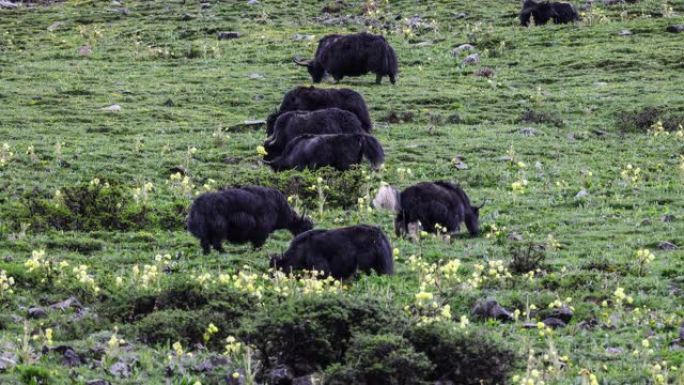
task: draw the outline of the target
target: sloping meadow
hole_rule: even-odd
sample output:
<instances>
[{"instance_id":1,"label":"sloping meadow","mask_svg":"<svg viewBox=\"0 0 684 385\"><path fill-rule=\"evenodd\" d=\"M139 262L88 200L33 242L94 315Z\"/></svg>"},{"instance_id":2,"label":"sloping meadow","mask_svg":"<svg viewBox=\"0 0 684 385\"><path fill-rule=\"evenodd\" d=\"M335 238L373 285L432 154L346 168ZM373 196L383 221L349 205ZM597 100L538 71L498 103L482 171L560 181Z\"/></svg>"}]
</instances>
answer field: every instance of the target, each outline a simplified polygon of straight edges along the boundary
<instances>
[{"instance_id":1,"label":"sloping meadow","mask_svg":"<svg viewBox=\"0 0 684 385\"><path fill-rule=\"evenodd\" d=\"M0 383L53 384L91 383L254 384L326 383L331 384L500 384L565 384L684 383L683 335L684 245L684 66L682 34L666 32L667 26L683 24L683 1L594 2L593 8L578 3L583 20L575 25L518 26L518 2L491 1L238 1L97 1L83 0L0 8ZM260 121L276 109L284 93L311 80L291 59L311 57L324 34L362 31L384 34L397 53L400 69L397 85L375 85L373 75L323 82L320 87L347 87L363 94L387 158L383 169L373 173L366 164L343 173L332 170L272 173L257 151L267 135ZM380 225L394 247L395 276L364 276L340 283L305 274L297 279L268 271L269 256L284 251L292 237L286 231L274 233L261 249L226 244L226 253L203 256L198 241L185 231L185 215L194 195L231 185L253 183L280 188L299 212L306 211L320 229L364 223ZM372 209L370 202L383 181L401 189L421 181L439 179L460 183L475 205L482 203L480 236L424 236L415 242L394 236L392 213Z\"/></svg>"}]
</instances>

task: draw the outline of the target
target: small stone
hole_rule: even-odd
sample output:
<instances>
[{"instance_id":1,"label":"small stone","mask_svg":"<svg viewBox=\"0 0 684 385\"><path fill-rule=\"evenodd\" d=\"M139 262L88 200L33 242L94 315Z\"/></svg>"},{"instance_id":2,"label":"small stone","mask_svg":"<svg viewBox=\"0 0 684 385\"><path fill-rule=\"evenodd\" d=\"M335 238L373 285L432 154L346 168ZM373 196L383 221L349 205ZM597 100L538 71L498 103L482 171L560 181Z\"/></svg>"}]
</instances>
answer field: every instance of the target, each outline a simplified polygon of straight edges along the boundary
<instances>
[{"instance_id":1,"label":"small stone","mask_svg":"<svg viewBox=\"0 0 684 385\"><path fill-rule=\"evenodd\" d=\"M239 32L235 31L225 31L217 33L218 39L221 40L236 39L241 37L243 35Z\"/></svg>"},{"instance_id":2,"label":"small stone","mask_svg":"<svg viewBox=\"0 0 684 385\"><path fill-rule=\"evenodd\" d=\"M65 366L72 367L79 366L86 363L84 359L77 353L73 349L69 348L63 352L62 364Z\"/></svg>"},{"instance_id":3,"label":"small stone","mask_svg":"<svg viewBox=\"0 0 684 385\"><path fill-rule=\"evenodd\" d=\"M652 221L649 219L645 219L639 224L642 226L648 226L652 225Z\"/></svg>"},{"instance_id":4,"label":"small stone","mask_svg":"<svg viewBox=\"0 0 684 385\"><path fill-rule=\"evenodd\" d=\"M480 62L480 57L478 53L473 53L475 54L468 55L462 62L463 65L471 65L476 64Z\"/></svg>"},{"instance_id":5,"label":"small stone","mask_svg":"<svg viewBox=\"0 0 684 385\"><path fill-rule=\"evenodd\" d=\"M478 318L483 319L494 319L505 322L514 320L513 314L498 304L498 302L492 299L483 302L479 302L474 306L472 310L472 314Z\"/></svg>"},{"instance_id":6,"label":"small stone","mask_svg":"<svg viewBox=\"0 0 684 385\"><path fill-rule=\"evenodd\" d=\"M536 129L529 127L524 127L526 128L521 128L518 132L523 135L526 136L536 136L538 132Z\"/></svg>"},{"instance_id":7,"label":"small stone","mask_svg":"<svg viewBox=\"0 0 684 385\"><path fill-rule=\"evenodd\" d=\"M72 296L63 301L50 305L50 308L54 310L59 310L64 311L69 308L73 307L78 308L82 308L82 306L78 300L74 297Z\"/></svg>"},{"instance_id":8,"label":"small stone","mask_svg":"<svg viewBox=\"0 0 684 385\"><path fill-rule=\"evenodd\" d=\"M469 168L467 164L464 162L460 160L456 160L456 158L452 163L456 169L461 170L466 170Z\"/></svg>"},{"instance_id":9,"label":"small stone","mask_svg":"<svg viewBox=\"0 0 684 385\"><path fill-rule=\"evenodd\" d=\"M674 221L676 216L668 214L660 217L660 219L662 222L669 223Z\"/></svg>"},{"instance_id":10,"label":"small stone","mask_svg":"<svg viewBox=\"0 0 684 385\"><path fill-rule=\"evenodd\" d=\"M572 319L574 314L572 310L568 307L564 306L556 309L551 313L551 317L556 318L562 320L564 323L569 324Z\"/></svg>"},{"instance_id":11,"label":"small stone","mask_svg":"<svg viewBox=\"0 0 684 385\"><path fill-rule=\"evenodd\" d=\"M511 241L521 241L523 240L523 236L516 232L511 232L508 236L508 240Z\"/></svg>"},{"instance_id":12,"label":"small stone","mask_svg":"<svg viewBox=\"0 0 684 385\"><path fill-rule=\"evenodd\" d=\"M115 104L105 107L104 106L101 110L108 112L118 112L122 110L122 108L121 106L117 104Z\"/></svg>"},{"instance_id":13,"label":"small stone","mask_svg":"<svg viewBox=\"0 0 684 385\"><path fill-rule=\"evenodd\" d=\"M628 29L624 29L618 32L619 37L620 36L627 36L632 35L632 32Z\"/></svg>"},{"instance_id":14,"label":"small stone","mask_svg":"<svg viewBox=\"0 0 684 385\"><path fill-rule=\"evenodd\" d=\"M59 29L63 24L62 22L55 22L48 26L46 31L53 32Z\"/></svg>"},{"instance_id":15,"label":"small stone","mask_svg":"<svg viewBox=\"0 0 684 385\"><path fill-rule=\"evenodd\" d=\"M448 116L447 115L446 122L449 124L460 124L462 120L461 119L460 115L456 113L455 113Z\"/></svg>"},{"instance_id":16,"label":"small stone","mask_svg":"<svg viewBox=\"0 0 684 385\"><path fill-rule=\"evenodd\" d=\"M85 57L90 56L92 53L92 47L89 45L84 45L80 47L79 46L78 53L79 55Z\"/></svg>"},{"instance_id":17,"label":"small stone","mask_svg":"<svg viewBox=\"0 0 684 385\"><path fill-rule=\"evenodd\" d=\"M102 379L95 379L97 380L93 380L86 382L86 385L109 385L111 384L107 381Z\"/></svg>"},{"instance_id":18,"label":"small stone","mask_svg":"<svg viewBox=\"0 0 684 385\"><path fill-rule=\"evenodd\" d=\"M577 200L582 200L587 197L589 196L589 192L585 189L583 188L575 195L574 199Z\"/></svg>"},{"instance_id":19,"label":"small stone","mask_svg":"<svg viewBox=\"0 0 684 385\"><path fill-rule=\"evenodd\" d=\"M542 321L546 326L552 328L552 329L561 328L566 326L566 323L562 320L558 318L552 317L548 317Z\"/></svg>"},{"instance_id":20,"label":"small stone","mask_svg":"<svg viewBox=\"0 0 684 385\"><path fill-rule=\"evenodd\" d=\"M227 156L223 159L223 163L228 164L239 164L241 161L241 159L236 157Z\"/></svg>"},{"instance_id":21,"label":"small stone","mask_svg":"<svg viewBox=\"0 0 684 385\"><path fill-rule=\"evenodd\" d=\"M681 25L676 25L668 26L666 29L667 32L674 33L679 33L684 32L684 24L679 24Z\"/></svg>"},{"instance_id":22,"label":"small stone","mask_svg":"<svg viewBox=\"0 0 684 385\"><path fill-rule=\"evenodd\" d=\"M280 365L268 372L268 383L274 385L289 385L293 383L294 377L294 373L290 367L284 365Z\"/></svg>"},{"instance_id":23,"label":"small stone","mask_svg":"<svg viewBox=\"0 0 684 385\"><path fill-rule=\"evenodd\" d=\"M119 361L115 363L109 368L109 373L114 376L117 377L122 378L126 378L130 377L131 373L131 369L130 369L129 365L124 362L120 361Z\"/></svg>"},{"instance_id":24,"label":"small stone","mask_svg":"<svg viewBox=\"0 0 684 385\"><path fill-rule=\"evenodd\" d=\"M0 356L0 373L6 372L7 371L13 368L17 365L18 359L18 358L14 353L8 352L6 352L1 355Z\"/></svg>"},{"instance_id":25,"label":"small stone","mask_svg":"<svg viewBox=\"0 0 684 385\"><path fill-rule=\"evenodd\" d=\"M658 248L662 250L667 250L667 251L671 250L675 250L678 249L678 246L673 243L667 241L663 241L658 244Z\"/></svg>"},{"instance_id":26,"label":"small stone","mask_svg":"<svg viewBox=\"0 0 684 385\"><path fill-rule=\"evenodd\" d=\"M459 13L453 14L455 19L461 19L466 18L467 14L463 12L461 12Z\"/></svg>"},{"instance_id":27,"label":"small stone","mask_svg":"<svg viewBox=\"0 0 684 385\"><path fill-rule=\"evenodd\" d=\"M264 76L260 74L256 73L251 73L249 76L250 79L257 80L264 79Z\"/></svg>"},{"instance_id":28,"label":"small stone","mask_svg":"<svg viewBox=\"0 0 684 385\"><path fill-rule=\"evenodd\" d=\"M0 0L0 8L8 8L6 9L17 8L18 6L18 5L12 2L4 0Z\"/></svg>"},{"instance_id":29,"label":"small stone","mask_svg":"<svg viewBox=\"0 0 684 385\"><path fill-rule=\"evenodd\" d=\"M175 104L171 98L169 98L162 104L166 107L174 107L175 105Z\"/></svg>"},{"instance_id":30,"label":"small stone","mask_svg":"<svg viewBox=\"0 0 684 385\"><path fill-rule=\"evenodd\" d=\"M189 13L185 13L179 18L183 21L187 21L191 20L195 18L195 16Z\"/></svg>"},{"instance_id":31,"label":"small stone","mask_svg":"<svg viewBox=\"0 0 684 385\"><path fill-rule=\"evenodd\" d=\"M463 44L453 49L451 53L453 54L451 55L455 57L458 56L461 52L466 51L470 51L475 49L475 47L473 45L469 44Z\"/></svg>"},{"instance_id":32,"label":"small stone","mask_svg":"<svg viewBox=\"0 0 684 385\"><path fill-rule=\"evenodd\" d=\"M488 67L483 67L474 72L474 76L483 77L489 78L494 76L495 73L494 70Z\"/></svg>"},{"instance_id":33,"label":"small stone","mask_svg":"<svg viewBox=\"0 0 684 385\"><path fill-rule=\"evenodd\" d=\"M112 12L120 14L126 16L128 16L130 13L129 9L124 7L120 7L122 8L115 8L111 10Z\"/></svg>"},{"instance_id":34,"label":"small stone","mask_svg":"<svg viewBox=\"0 0 684 385\"><path fill-rule=\"evenodd\" d=\"M315 36L313 35L307 34L303 34L295 33L297 34L293 35L292 40L297 41L310 41L314 40Z\"/></svg>"},{"instance_id":35,"label":"small stone","mask_svg":"<svg viewBox=\"0 0 684 385\"><path fill-rule=\"evenodd\" d=\"M254 5L259 4L259 1L257 0L250 0L246 3L249 5Z\"/></svg>"},{"instance_id":36,"label":"small stone","mask_svg":"<svg viewBox=\"0 0 684 385\"><path fill-rule=\"evenodd\" d=\"M38 319L47 317L47 313L46 312L43 308L39 307L35 306L37 307L30 307L28 310L28 318L34 319Z\"/></svg>"},{"instance_id":37,"label":"small stone","mask_svg":"<svg viewBox=\"0 0 684 385\"><path fill-rule=\"evenodd\" d=\"M605 350L607 354L616 355L620 355L624 353L623 349L619 348L609 347Z\"/></svg>"},{"instance_id":38,"label":"small stone","mask_svg":"<svg viewBox=\"0 0 684 385\"><path fill-rule=\"evenodd\" d=\"M307 375L305 376L297 377L292 380L292 385L314 385L315 383L314 377L311 375Z\"/></svg>"}]
</instances>

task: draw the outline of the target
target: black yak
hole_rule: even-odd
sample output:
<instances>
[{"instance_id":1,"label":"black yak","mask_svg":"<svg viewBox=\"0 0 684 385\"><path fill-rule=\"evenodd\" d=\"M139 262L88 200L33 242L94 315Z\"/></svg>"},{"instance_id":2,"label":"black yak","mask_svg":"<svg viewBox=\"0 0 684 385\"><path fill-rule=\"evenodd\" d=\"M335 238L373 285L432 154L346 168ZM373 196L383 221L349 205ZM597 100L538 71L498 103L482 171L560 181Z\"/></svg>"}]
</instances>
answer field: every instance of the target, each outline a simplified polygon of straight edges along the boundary
<instances>
[{"instance_id":1,"label":"black yak","mask_svg":"<svg viewBox=\"0 0 684 385\"><path fill-rule=\"evenodd\" d=\"M530 19L533 18L535 25L541 25L546 24L550 19L556 24L570 23L579 20L579 14L572 4L565 2L552 2L544 1L538 2L534 0L525 0L520 15L520 21L523 26L528 26L530 23Z\"/></svg>"},{"instance_id":2,"label":"black yak","mask_svg":"<svg viewBox=\"0 0 684 385\"><path fill-rule=\"evenodd\" d=\"M377 208L384 208L389 209L397 213L395 221L395 231L398 236L409 231L409 226L419 222L421 227L424 231L433 233L437 232L437 225L441 226L446 233L450 234L459 233L461 222L464 222L470 234L474 236L479 235L479 210L482 206L472 206L469 199L465 193L459 186L452 183L441 181L434 182L423 182L407 188L401 192L389 186L382 186L373 201L373 205Z\"/></svg>"},{"instance_id":3,"label":"black yak","mask_svg":"<svg viewBox=\"0 0 684 385\"><path fill-rule=\"evenodd\" d=\"M219 252L223 252L222 243L224 239L232 243L242 243L251 242L255 248L262 247L271 232L280 229L287 229L294 235L310 230L313 226L311 220L304 216L299 216L288 204L282 193L275 189L257 186L247 186L245 187L235 187L215 192L205 193L196 198L192 205L188 216L187 225L188 231L200 240L204 254L208 254L212 247Z\"/></svg>"},{"instance_id":4,"label":"black yak","mask_svg":"<svg viewBox=\"0 0 684 385\"><path fill-rule=\"evenodd\" d=\"M386 236L378 227L366 225L360 225L330 230L311 230L297 236L282 256L275 256L271 258L271 267L288 273L298 270L316 270L326 276L331 276L336 279L344 279L353 276L357 270L369 273L372 269L378 274L393 274L393 259L391 246Z\"/></svg>"},{"instance_id":5,"label":"black yak","mask_svg":"<svg viewBox=\"0 0 684 385\"><path fill-rule=\"evenodd\" d=\"M340 171L348 170L352 165L361 163L364 157L370 162L373 169L377 170L384 161L384 152L379 142L373 136L365 134L345 134L313 135L305 134L297 137L288 143L280 156L265 162L276 171L292 169L303 170L307 168L312 169L328 166Z\"/></svg>"},{"instance_id":6,"label":"black yak","mask_svg":"<svg viewBox=\"0 0 684 385\"><path fill-rule=\"evenodd\" d=\"M395 84L398 67L396 54L384 37L363 32L363 33L344 35L327 35L320 40L313 60L308 61L294 60L298 64L307 67L314 83L320 83L325 73L330 74L337 82L345 76L359 76L371 72L376 74L376 83L380 84L383 76L388 76L391 83Z\"/></svg>"},{"instance_id":7,"label":"black yak","mask_svg":"<svg viewBox=\"0 0 684 385\"><path fill-rule=\"evenodd\" d=\"M366 132L357 116L351 112L337 108L330 108L313 111L290 111L280 115L275 124L272 136L265 141L264 146L267 153L264 157L265 160L271 160L281 154L286 145L292 140L298 136L305 134L322 134L357 133L362 134Z\"/></svg>"},{"instance_id":8,"label":"black yak","mask_svg":"<svg viewBox=\"0 0 684 385\"><path fill-rule=\"evenodd\" d=\"M267 136L272 135L276 121L280 115L290 111L311 111L335 107L340 109L349 111L355 114L361 122L363 129L367 132L371 132L372 128L371 119L365 102L362 96L358 93L349 89L321 89L312 87L298 87L286 93L280 105L279 110L268 116L267 121Z\"/></svg>"}]
</instances>

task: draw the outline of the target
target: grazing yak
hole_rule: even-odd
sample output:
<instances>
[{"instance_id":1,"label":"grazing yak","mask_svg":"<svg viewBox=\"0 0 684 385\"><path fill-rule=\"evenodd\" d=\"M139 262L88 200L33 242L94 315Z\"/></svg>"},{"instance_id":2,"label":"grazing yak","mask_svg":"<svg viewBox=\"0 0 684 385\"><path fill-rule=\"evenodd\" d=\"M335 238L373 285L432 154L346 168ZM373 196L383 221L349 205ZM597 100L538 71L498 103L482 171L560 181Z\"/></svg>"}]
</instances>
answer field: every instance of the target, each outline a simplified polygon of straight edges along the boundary
<instances>
[{"instance_id":1,"label":"grazing yak","mask_svg":"<svg viewBox=\"0 0 684 385\"><path fill-rule=\"evenodd\" d=\"M396 55L393 49L382 36L365 33L342 35L327 35L320 40L313 60L303 61L295 58L295 63L307 67L314 83L319 83L326 72L338 82L345 76L359 76L371 72L376 74L376 83L380 84L383 77L388 76L391 83L395 84L398 67Z\"/></svg>"},{"instance_id":2,"label":"grazing yak","mask_svg":"<svg viewBox=\"0 0 684 385\"><path fill-rule=\"evenodd\" d=\"M196 198L192 205L188 216L187 225L188 231L200 240L204 254L208 254L212 247L219 252L223 252L222 244L223 240L238 244L249 242L256 248L261 247L272 232L279 229L288 229L294 236L314 228L311 220L304 216L299 216L288 204L282 193L275 189L257 186L247 186L245 187L235 187L215 192L205 193Z\"/></svg>"},{"instance_id":3,"label":"grazing yak","mask_svg":"<svg viewBox=\"0 0 684 385\"><path fill-rule=\"evenodd\" d=\"M310 87L298 87L286 93L281 103L279 110L268 116L267 121L267 135L272 136L275 124L279 116L289 111L311 111L335 107L344 110L354 113L358 118L362 124L363 129L367 132L371 132L372 128L371 119L365 102L362 96L358 93L349 89L319 89L312 86Z\"/></svg>"},{"instance_id":4,"label":"grazing yak","mask_svg":"<svg viewBox=\"0 0 684 385\"><path fill-rule=\"evenodd\" d=\"M378 274L393 274L393 259L391 246L386 236L378 227L366 225L360 225L330 230L311 230L297 236L282 256L273 256L270 263L273 268L289 273L298 270L315 270L321 272L325 276L331 276L336 279L343 279L351 277L359 270L367 273L373 270Z\"/></svg>"},{"instance_id":5,"label":"grazing yak","mask_svg":"<svg viewBox=\"0 0 684 385\"><path fill-rule=\"evenodd\" d=\"M485 205L472 206L469 199L463 190L457 185L443 181L435 182L423 182L407 188L401 192L389 186L382 186L373 201L374 207L388 209L397 213L395 221L395 232L398 236L404 233L408 233L411 226L418 222L423 230L429 232L436 232L436 225L440 225L451 235L459 232L461 222L464 222L470 234L474 236L479 235L479 209Z\"/></svg>"},{"instance_id":6,"label":"grazing yak","mask_svg":"<svg viewBox=\"0 0 684 385\"><path fill-rule=\"evenodd\" d=\"M290 141L299 136L305 134L338 134L342 133L359 134L366 133L360 121L356 115L351 112L337 108L331 108L313 111L290 111L283 114L276 120L272 136L265 141L264 147L267 152L263 160L271 160L280 155L285 147Z\"/></svg>"},{"instance_id":7,"label":"grazing yak","mask_svg":"<svg viewBox=\"0 0 684 385\"><path fill-rule=\"evenodd\" d=\"M265 162L275 171L294 169L301 171L307 168L312 169L328 166L340 171L348 170L352 165L361 163L364 157L369 161L373 169L377 170L384 161L384 152L381 145L373 136L365 134L343 134L313 135L307 134L296 137L288 143L280 156Z\"/></svg>"},{"instance_id":8,"label":"grazing yak","mask_svg":"<svg viewBox=\"0 0 684 385\"><path fill-rule=\"evenodd\" d=\"M544 1L538 2L534 0L525 0L520 15L520 21L523 26L528 26L530 23L530 19L533 18L535 25L541 25L546 24L550 19L556 24L561 24L570 23L579 20L579 14L572 4L565 2L552 2Z\"/></svg>"}]
</instances>

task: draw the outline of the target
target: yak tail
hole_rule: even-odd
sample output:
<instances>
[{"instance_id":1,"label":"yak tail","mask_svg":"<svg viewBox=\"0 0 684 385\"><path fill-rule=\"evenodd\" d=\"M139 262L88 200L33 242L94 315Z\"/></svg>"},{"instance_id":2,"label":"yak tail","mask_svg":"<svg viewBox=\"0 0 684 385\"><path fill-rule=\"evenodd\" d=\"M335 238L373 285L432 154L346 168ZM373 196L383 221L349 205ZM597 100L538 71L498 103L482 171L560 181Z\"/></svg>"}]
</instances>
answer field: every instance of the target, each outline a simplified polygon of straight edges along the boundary
<instances>
[{"instance_id":1,"label":"yak tail","mask_svg":"<svg viewBox=\"0 0 684 385\"><path fill-rule=\"evenodd\" d=\"M389 185L382 185L379 190L372 202L374 208L379 209L386 209L397 213L401 210L400 194L398 190Z\"/></svg>"},{"instance_id":2,"label":"yak tail","mask_svg":"<svg viewBox=\"0 0 684 385\"><path fill-rule=\"evenodd\" d=\"M361 135L361 140L362 152L364 156L368 159L371 164L372 168L377 170L384 162L384 152L379 142L373 136L367 135Z\"/></svg>"},{"instance_id":3,"label":"yak tail","mask_svg":"<svg viewBox=\"0 0 684 385\"><path fill-rule=\"evenodd\" d=\"M387 47L386 58L386 62L387 68L386 66L387 73L392 80L398 72L398 64L396 54L392 47L388 43Z\"/></svg>"},{"instance_id":4,"label":"yak tail","mask_svg":"<svg viewBox=\"0 0 684 385\"><path fill-rule=\"evenodd\" d=\"M390 244L386 236L381 232L383 231L378 230L378 242L376 246L377 258L375 269L378 274L385 274L390 275L394 273L394 267L392 249Z\"/></svg>"}]
</instances>

